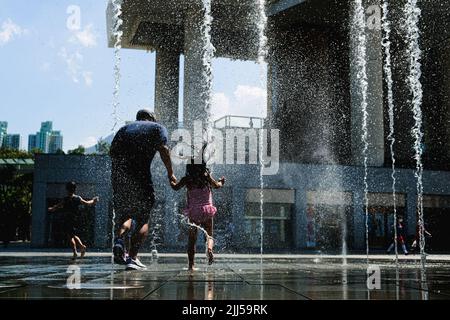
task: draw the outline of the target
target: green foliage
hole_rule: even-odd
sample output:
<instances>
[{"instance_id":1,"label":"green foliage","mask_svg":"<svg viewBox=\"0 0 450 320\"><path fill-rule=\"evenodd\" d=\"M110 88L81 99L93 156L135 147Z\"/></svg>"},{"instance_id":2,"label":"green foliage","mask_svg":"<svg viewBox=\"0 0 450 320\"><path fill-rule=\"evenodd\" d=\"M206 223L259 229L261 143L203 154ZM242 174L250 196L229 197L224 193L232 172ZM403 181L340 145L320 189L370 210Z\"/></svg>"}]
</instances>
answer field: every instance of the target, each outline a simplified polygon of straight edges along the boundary
<instances>
[{"instance_id":1,"label":"green foliage","mask_svg":"<svg viewBox=\"0 0 450 320\"><path fill-rule=\"evenodd\" d=\"M0 169L0 233L1 235L0 240L14 240L16 228L19 226L25 226L29 227L31 218L31 205L32 197L33 175L32 173L21 174L12 166ZM12 155L9 152L8 157Z\"/></svg>"},{"instance_id":2,"label":"green foliage","mask_svg":"<svg viewBox=\"0 0 450 320\"><path fill-rule=\"evenodd\" d=\"M70 155L84 155L85 153L85 147L81 145L79 145L76 149L72 150L69 150L68 153Z\"/></svg>"},{"instance_id":3,"label":"green foliage","mask_svg":"<svg viewBox=\"0 0 450 320\"><path fill-rule=\"evenodd\" d=\"M16 150L3 148L0 148L0 159L30 159L34 158L34 154L24 151L20 150Z\"/></svg>"},{"instance_id":4,"label":"green foliage","mask_svg":"<svg viewBox=\"0 0 450 320\"><path fill-rule=\"evenodd\" d=\"M106 141L105 141L101 138L100 138L97 143L96 148L96 153L102 155L109 154L110 149L111 145Z\"/></svg>"}]
</instances>

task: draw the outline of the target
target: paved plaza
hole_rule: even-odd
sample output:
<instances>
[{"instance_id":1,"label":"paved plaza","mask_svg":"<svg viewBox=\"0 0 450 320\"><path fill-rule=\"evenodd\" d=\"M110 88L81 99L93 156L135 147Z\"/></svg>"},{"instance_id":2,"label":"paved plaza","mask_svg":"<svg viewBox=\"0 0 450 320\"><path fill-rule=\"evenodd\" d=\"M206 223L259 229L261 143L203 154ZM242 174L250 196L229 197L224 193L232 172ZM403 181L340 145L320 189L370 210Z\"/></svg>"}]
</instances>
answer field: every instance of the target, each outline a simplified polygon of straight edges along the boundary
<instances>
[{"instance_id":1,"label":"paved plaza","mask_svg":"<svg viewBox=\"0 0 450 320\"><path fill-rule=\"evenodd\" d=\"M143 300L316 300L343 299L404 300L423 300L450 299L450 255L428 256L426 274L422 278L419 256L401 256L398 269L395 264L394 256L378 255L370 257L370 265L380 267L380 289L367 290L367 262L365 256L350 255L345 259L341 256L311 255L265 255L261 262L261 255L221 255L217 256L215 265L206 266L204 255L197 255L197 270L188 273L185 254L160 254L156 260L150 255L142 255L141 260L149 266L147 271L126 271L120 266L112 266L108 253L90 253L83 259L73 261L69 254L46 252L5 252L0 254L0 299L77 299L126 300L130 299Z\"/></svg>"}]
</instances>

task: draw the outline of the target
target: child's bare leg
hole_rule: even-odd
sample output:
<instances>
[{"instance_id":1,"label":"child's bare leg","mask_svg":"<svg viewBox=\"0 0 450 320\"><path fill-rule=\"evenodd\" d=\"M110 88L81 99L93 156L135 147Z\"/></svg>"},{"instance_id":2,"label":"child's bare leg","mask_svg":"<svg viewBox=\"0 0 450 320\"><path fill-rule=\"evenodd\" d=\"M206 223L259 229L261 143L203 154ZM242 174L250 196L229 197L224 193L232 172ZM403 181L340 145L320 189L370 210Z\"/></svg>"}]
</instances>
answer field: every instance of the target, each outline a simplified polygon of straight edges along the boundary
<instances>
[{"instance_id":1,"label":"child's bare leg","mask_svg":"<svg viewBox=\"0 0 450 320\"><path fill-rule=\"evenodd\" d=\"M84 245L79 237L75 235L74 238L76 243L80 246L81 256L81 257L85 257L84 256L86 252L86 246Z\"/></svg>"},{"instance_id":2,"label":"child's bare leg","mask_svg":"<svg viewBox=\"0 0 450 320\"><path fill-rule=\"evenodd\" d=\"M71 236L70 241L70 245L72 249L73 253L73 257L76 258L77 256L77 247L76 242L73 236L72 238Z\"/></svg>"},{"instance_id":3,"label":"child's bare leg","mask_svg":"<svg viewBox=\"0 0 450 320\"><path fill-rule=\"evenodd\" d=\"M205 223L204 227L208 235L207 240L207 247L208 251L212 251L213 249L214 242L213 237L213 220L211 219Z\"/></svg>"},{"instance_id":4,"label":"child's bare leg","mask_svg":"<svg viewBox=\"0 0 450 320\"><path fill-rule=\"evenodd\" d=\"M194 265L195 253L195 246L197 238L197 228L195 227L191 227L189 228L188 247L188 256L189 270L193 270Z\"/></svg>"},{"instance_id":5,"label":"child's bare leg","mask_svg":"<svg viewBox=\"0 0 450 320\"><path fill-rule=\"evenodd\" d=\"M213 236L213 220L211 217L204 225L204 227L208 235L207 238L207 250L208 264L210 264L210 265L214 262L213 247L214 243Z\"/></svg>"}]
</instances>

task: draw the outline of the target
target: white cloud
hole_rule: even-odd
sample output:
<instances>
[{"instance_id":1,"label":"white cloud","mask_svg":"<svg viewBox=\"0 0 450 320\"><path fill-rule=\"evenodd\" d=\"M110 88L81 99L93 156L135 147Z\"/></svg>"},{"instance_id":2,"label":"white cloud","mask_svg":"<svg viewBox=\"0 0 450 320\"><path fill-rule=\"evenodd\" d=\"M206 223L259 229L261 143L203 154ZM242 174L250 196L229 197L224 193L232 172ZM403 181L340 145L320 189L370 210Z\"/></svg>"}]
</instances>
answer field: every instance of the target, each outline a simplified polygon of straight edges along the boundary
<instances>
[{"instance_id":1,"label":"white cloud","mask_svg":"<svg viewBox=\"0 0 450 320\"><path fill-rule=\"evenodd\" d=\"M93 72L88 71L84 71L83 74L83 76L86 86L91 87L93 83L93 77L92 79L93 73Z\"/></svg>"},{"instance_id":2,"label":"white cloud","mask_svg":"<svg viewBox=\"0 0 450 320\"><path fill-rule=\"evenodd\" d=\"M8 18L7 20L2 23L0 30L0 46L1 46L5 45L11 41L16 37L14 36L21 36L28 33L29 32L25 29L16 24L10 19Z\"/></svg>"},{"instance_id":3,"label":"white cloud","mask_svg":"<svg viewBox=\"0 0 450 320\"><path fill-rule=\"evenodd\" d=\"M84 57L79 51L70 52L64 47L62 47L58 55L63 61L66 65L68 74L71 78L74 83L80 83L80 79L84 80L85 86L91 87L93 83L93 72L85 70L83 70L82 65Z\"/></svg>"},{"instance_id":4,"label":"white cloud","mask_svg":"<svg viewBox=\"0 0 450 320\"><path fill-rule=\"evenodd\" d=\"M75 31L74 30L73 35L69 40L69 42L79 44L83 46L88 48L95 47L97 44L97 37L94 33L92 29L93 29L93 24L89 24L81 31Z\"/></svg>"},{"instance_id":5,"label":"white cloud","mask_svg":"<svg viewBox=\"0 0 450 320\"><path fill-rule=\"evenodd\" d=\"M219 118L229 114L230 112L230 100L226 95L225 93L219 92L217 93L213 93L212 98L212 113L214 118Z\"/></svg>"},{"instance_id":6,"label":"white cloud","mask_svg":"<svg viewBox=\"0 0 450 320\"><path fill-rule=\"evenodd\" d=\"M68 52L66 48L62 47L60 50L59 55L66 65L67 67L67 71L73 82L78 83L79 83L79 78L81 71L81 64L83 60L83 56L77 51L73 53Z\"/></svg>"},{"instance_id":7,"label":"white cloud","mask_svg":"<svg viewBox=\"0 0 450 320\"><path fill-rule=\"evenodd\" d=\"M83 145L85 147L91 147L96 145L98 140L97 138L93 136L90 136L86 138L82 141L81 145Z\"/></svg>"},{"instance_id":8,"label":"white cloud","mask_svg":"<svg viewBox=\"0 0 450 320\"><path fill-rule=\"evenodd\" d=\"M258 117L266 117L267 113L267 93L263 88L254 86L238 85L231 98L230 98L223 92L214 93L212 99L212 110L213 118L217 119L225 115L253 116Z\"/></svg>"}]
</instances>

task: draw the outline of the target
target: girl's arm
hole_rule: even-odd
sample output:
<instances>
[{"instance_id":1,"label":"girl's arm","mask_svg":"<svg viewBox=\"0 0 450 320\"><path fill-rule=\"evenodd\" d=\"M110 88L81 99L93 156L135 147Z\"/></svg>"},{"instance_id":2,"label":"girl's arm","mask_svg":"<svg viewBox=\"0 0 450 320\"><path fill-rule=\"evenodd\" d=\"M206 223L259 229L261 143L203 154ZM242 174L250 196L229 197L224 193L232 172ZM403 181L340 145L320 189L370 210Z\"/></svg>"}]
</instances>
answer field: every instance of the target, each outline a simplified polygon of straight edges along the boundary
<instances>
[{"instance_id":1,"label":"girl's arm","mask_svg":"<svg viewBox=\"0 0 450 320\"><path fill-rule=\"evenodd\" d=\"M179 181L171 181L171 183L170 183L173 190L177 191L186 186L187 182L187 178L185 177L184 177Z\"/></svg>"},{"instance_id":2,"label":"girl's arm","mask_svg":"<svg viewBox=\"0 0 450 320\"><path fill-rule=\"evenodd\" d=\"M62 200L61 202L57 204L52 207L49 207L48 210L51 214L52 213L63 208L63 206L64 202Z\"/></svg>"},{"instance_id":3,"label":"girl's arm","mask_svg":"<svg viewBox=\"0 0 450 320\"><path fill-rule=\"evenodd\" d=\"M217 181L210 175L212 174L208 174L208 180L214 189L218 189L224 186L226 180L225 177L223 177Z\"/></svg>"},{"instance_id":4,"label":"girl's arm","mask_svg":"<svg viewBox=\"0 0 450 320\"><path fill-rule=\"evenodd\" d=\"M80 197L81 204L91 206L95 205L99 200L99 196L95 197L91 200L87 201Z\"/></svg>"}]
</instances>

